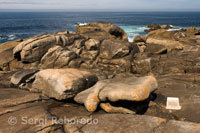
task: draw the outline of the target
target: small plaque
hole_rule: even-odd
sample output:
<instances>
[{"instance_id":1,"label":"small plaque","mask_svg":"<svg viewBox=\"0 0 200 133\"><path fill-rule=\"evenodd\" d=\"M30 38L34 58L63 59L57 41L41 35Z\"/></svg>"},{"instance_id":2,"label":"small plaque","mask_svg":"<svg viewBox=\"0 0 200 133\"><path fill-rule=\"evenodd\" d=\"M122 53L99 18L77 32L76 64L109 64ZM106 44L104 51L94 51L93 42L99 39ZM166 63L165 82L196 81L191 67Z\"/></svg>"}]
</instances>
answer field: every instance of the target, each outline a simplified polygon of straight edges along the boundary
<instances>
[{"instance_id":1,"label":"small plaque","mask_svg":"<svg viewBox=\"0 0 200 133\"><path fill-rule=\"evenodd\" d=\"M168 97L167 100L167 104L166 109L173 110L181 110L181 107L179 103L179 98L173 97Z\"/></svg>"}]
</instances>

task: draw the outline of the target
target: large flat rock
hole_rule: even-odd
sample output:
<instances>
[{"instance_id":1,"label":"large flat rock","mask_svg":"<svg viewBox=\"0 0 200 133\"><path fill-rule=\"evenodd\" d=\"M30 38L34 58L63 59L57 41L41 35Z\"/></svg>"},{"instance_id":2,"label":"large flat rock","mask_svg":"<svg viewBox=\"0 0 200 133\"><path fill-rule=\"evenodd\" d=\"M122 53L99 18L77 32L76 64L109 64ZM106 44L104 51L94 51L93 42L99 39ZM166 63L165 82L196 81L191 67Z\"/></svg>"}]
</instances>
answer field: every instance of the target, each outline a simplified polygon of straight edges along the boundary
<instances>
[{"instance_id":1,"label":"large flat rock","mask_svg":"<svg viewBox=\"0 0 200 133\"><path fill-rule=\"evenodd\" d=\"M53 98L60 100L64 100L67 99L72 98L78 93L90 87L95 84L98 80L98 79L95 74L93 74L89 72L76 69L44 69L46 70L42 70L37 73L36 74L35 81L34 81L31 89L37 91L38 91L47 96Z\"/></svg>"},{"instance_id":2,"label":"large flat rock","mask_svg":"<svg viewBox=\"0 0 200 133\"><path fill-rule=\"evenodd\" d=\"M166 103L167 97L178 97L180 102L181 110L170 110L171 114L172 114L178 118L176 119L181 119L186 121L199 122L200 122L200 118L198 117L200 114L199 109L200 111L200 89L199 85L200 75L198 74L171 74L167 75L161 75L157 77L159 86L157 87L160 88L156 91L157 97L155 101L158 104L163 108L167 107L166 106Z\"/></svg>"},{"instance_id":3,"label":"large flat rock","mask_svg":"<svg viewBox=\"0 0 200 133\"><path fill-rule=\"evenodd\" d=\"M29 106L30 107L22 108L13 112L10 112L0 116L0 131L3 132L11 133L24 132L28 132L32 133L37 132L47 132L59 130L62 128L61 126L57 124L52 121L52 117L51 115L48 111L48 106L52 104L52 102L41 102L37 103L34 103Z\"/></svg>"},{"instance_id":4,"label":"large flat rock","mask_svg":"<svg viewBox=\"0 0 200 133\"><path fill-rule=\"evenodd\" d=\"M98 114L96 115L92 115L90 123L84 125L84 124L77 123L79 124L69 125L70 124L65 125L65 130L71 133L72 132L79 132L90 133L97 132L95 133L109 132L122 133L120 132L137 133L159 133L161 132L166 133L170 132L171 133L183 133L181 132L188 133L198 133L200 130L200 125L195 123L182 122L176 121L168 121L165 119L160 118L156 117L147 116L143 115L144 116L137 115L117 114Z\"/></svg>"},{"instance_id":5,"label":"large flat rock","mask_svg":"<svg viewBox=\"0 0 200 133\"><path fill-rule=\"evenodd\" d=\"M27 103L29 102L38 101L42 99L41 95L36 93L31 93L28 91L18 89L14 88L0 88L0 96L1 94L0 101L0 107L4 107L15 106L19 104Z\"/></svg>"}]
</instances>

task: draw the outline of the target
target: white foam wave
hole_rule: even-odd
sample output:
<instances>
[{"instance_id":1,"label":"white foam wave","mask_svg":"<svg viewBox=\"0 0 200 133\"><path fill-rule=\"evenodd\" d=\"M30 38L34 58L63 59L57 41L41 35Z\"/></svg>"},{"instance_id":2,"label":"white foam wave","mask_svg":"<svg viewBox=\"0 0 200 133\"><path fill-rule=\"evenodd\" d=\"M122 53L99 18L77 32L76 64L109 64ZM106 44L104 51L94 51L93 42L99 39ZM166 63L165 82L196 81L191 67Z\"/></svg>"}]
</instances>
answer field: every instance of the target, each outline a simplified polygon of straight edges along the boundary
<instances>
[{"instance_id":1,"label":"white foam wave","mask_svg":"<svg viewBox=\"0 0 200 133\"><path fill-rule=\"evenodd\" d=\"M16 35L12 34L10 35L8 35L8 40L12 40L16 39Z\"/></svg>"},{"instance_id":2,"label":"white foam wave","mask_svg":"<svg viewBox=\"0 0 200 133\"><path fill-rule=\"evenodd\" d=\"M85 22L83 23L79 22L81 23L77 23L78 26L84 26L89 24Z\"/></svg>"},{"instance_id":3,"label":"white foam wave","mask_svg":"<svg viewBox=\"0 0 200 133\"><path fill-rule=\"evenodd\" d=\"M175 27L171 29L166 30L169 31L178 31L184 28Z\"/></svg>"},{"instance_id":4,"label":"white foam wave","mask_svg":"<svg viewBox=\"0 0 200 133\"><path fill-rule=\"evenodd\" d=\"M10 41L16 39L18 37L16 35L12 34L8 35L0 35L0 40L6 40Z\"/></svg>"}]
</instances>

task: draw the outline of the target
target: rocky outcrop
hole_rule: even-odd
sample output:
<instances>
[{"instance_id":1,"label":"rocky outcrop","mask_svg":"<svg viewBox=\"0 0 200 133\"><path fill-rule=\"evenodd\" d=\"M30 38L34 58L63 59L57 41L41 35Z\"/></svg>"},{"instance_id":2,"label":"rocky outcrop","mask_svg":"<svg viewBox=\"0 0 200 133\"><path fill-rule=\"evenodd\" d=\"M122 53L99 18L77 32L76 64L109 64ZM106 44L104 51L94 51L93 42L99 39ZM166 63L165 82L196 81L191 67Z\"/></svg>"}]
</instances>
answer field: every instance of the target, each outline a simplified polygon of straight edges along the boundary
<instances>
[{"instance_id":1,"label":"rocky outcrop","mask_svg":"<svg viewBox=\"0 0 200 133\"><path fill-rule=\"evenodd\" d=\"M37 61L39 61L42 57L48 50L50 48L56 45L66 46L70 45L75 41L73 40L79 39L82 37L78 35L62 34L48 34L46 35L42 35L36 36L25 41L16 46L13 51L14 56L19 60L22 60L22 62L26 62L31 63Z\"/></svg>"},{"instance_id":2,"label":"rocky outcrop","mask_svg":"<svg viewBox=\"0 0 200 133\"><path fill-rule=\"evenodd\" d=\"M101 45L100 50L100 55L99 57L103 59L112 59L121 58L126 56L130 53L131 49L131 47L129 43L127 42L118 41L104 40Z\"/></svg>"},{"instance_id":3,"label":"rocky outcrop","mask_svg":"<svg viewBox=\"0 0 200 133\"><path fill-rule=\"evenodd\" d=\"M146 29L145 32L149 32L160 29L172 29L173 27L173 26L168 24L168 25L152 24L150 24L146 26L150 29Z\"/></svg>"},{"instance_id":4,"label":"rocky outcrop","mask_svg":"<svg viewBox=\"0 0 200 133\"><path fill-rule=\"evenodd\" d=\"M88 24L84 26L78 26L76 30L77 33L82 35L86 37L87 38L102 39L115 39L128 41L128 38L126 34L123 29L122 29L115 25L110 23L100 22L94 22L89 24Z\"/></svg>"},{"instance_id":5,"label":"rocky outcrop","mask_svg":"<svg viewBox=\"0 0 200 133\"><path fill-rule=\"evenodd\" d=\"M3 57L5 54L9 54L8 60L2 59L2 69L5 70L32 69L36 69L61 68L70 68L93 69L97 69L104 72L108 75L112 72L114 75L118 73L130 71L130 65L132 55L138 52L137 48L131 45L128 41L126 33L120 28L110 23L96 22L95 23L91 23L85 26L78 26L76 33L65 31L58 32L54 34L45 34L39 35L26 39L18 44L15 48L9 49L0 53ZM100 32L103 34L102 38L97 38L99 37L98 33L93 32ZM92 37L87 37L86 34L98 35L98 37L90 36ZM13 56L12 53L12 49L13 51Z\"/></svg>"},{"instance_id":6,"label":"rocky outcrop","mask_svg":"<svg viewBox=\"0 0 200 133\"><path fill-rule=\"evenodd\" d=\"M19 86L21 84L27 82L24 80L26 80L39 71L39 70L30 69L26 69L26 70L19 71L12 75L11 79L11 83L14 85Z\"/></svg>"},{"instance_id":7,"label":"rocky outcrop","mask_svg":"<svg viewBox=\"0 0 200 133\"><path fill-rule=\"evenodd\" d=\"M132 65L132 71L133 73L144 74L151 72L159 74L174 73L199 73L198 57L199 55L199 40L198 35L194 35L194 34L190 36L188 35L187 31L183 30L177 31L168 31L163 29L161 30L157 30L153 31L146 35L146 41L144 45L145 47L143 51L134 55ZM195 31L190 28L189 31ZM133 43L137 45L137 41Z\"/></svg>"},{"instance_id":8,"label":"rocky outcrop","mask_svg":"<svg viewBox=\"0 0 200 133\"><path fill-rule=\"evenodd\" d=\"M42 94L51 98L54 98L59 100L63 100L67 99L72 98L77 94L82 91L90 87L96 83L98 79L97 78L94 74L84 71L73 69L45 69L47 70L42 70L35 74L34 80L31 86L27 88L31 90L32 91L37 92L41 92ZM28 87L26 86L22 87L24 88Z\"/></svg>"},{"instance_id":9,"label":"rocky outcrop","mask_svg":"<svg viewBox=\"0 0 200 133\"><path fill-rule=\"evenodd\" d=\"M146 43L150 45L153 44L161 45L167 48L168 51L170 51L174 49L179 50L180 50L184 48L184 43L182 42L185 38L185 34L181 32L177 31L173 31L159 30L155 30L157 31L153 31L149 33L146 37L147 39L146 38Z\"/></svg>"},{"instance_id":10,"label":"rocky outcrop","mask_svg":"<svg viewBox=\"0 0 200 133\"><path fill-rule=\"evenodd\" d=\"M12 62L14 60L13 51L14 47L16 47L20 42L20 40L14 40L16 41L7 42L0 45L0 58L1 56L0 61L0 69L5 70L3 71L8 71L10 70L9 66L10 68L9 63Z\"/></svg>"},{"instance_id":11,"label":"rocky outcrop","mask_svg":"<svg viewBox=\"0 0 200 133\"><path fill-rule=\"evenodd\" d=\"M199 73L199 46L197 45L195 46L191 46L190 49L183 51L185 50L179 51L167 52L165 48L161 47L156 51L156 48L152 50L150 49L146 49L147 53L148 52L154 53L154 54L154 55L146 53L139 53L134 56L134 59L132 63L132 71L135 73L144 73L153 72L154 74L158 74L177 73ZM158 48L158 45L155 46ZM159 52L160 50L159 54L158 55L158 50ZM157 54L155 54L155 53L156 52Z\"/></svg>"},{"instance_id":12,"label":"rocky outcrop","mask_svg":"<svg viewBox=\"0 0 200 133\"><path fill-rule=\"evenodd\" d=\"M146 38L143 36L136 36L133 41L133 45L135 45L135 47L139 47L138 48L140 52L144 52L144 51L146 47ZM136 49L137 48L135 48L135 49Z\"/></svg>"},{"instance_id":13,"label":"rocky outcrop","mask_svg":"<svg viewBox=\"0 0 200 133\"><path fill-rule=\"evenodd\" d=\"M79 56L74 52L72 51L67 49L60 46L55 46L51 48L44 54L44 55L41 59L40 64L40 68L62 68L69 65L70 61L72 61L72 60L77 58Z\"/></svg>"},{"instance_id":14,"label":"rocky outcrop","mask_svg":"<svg viewBox=\"0 0 200 133\"><path fill-rule=\"evenodd\" d=\"M200 68L199 61L200 45L199 28L193 28L177 31L167 30L169 25L161 26L161 29L155 30L149 33L145 36L139 36L135 38L132 44L127 41L124 32L118 27L109 23L92 23L85 26L78 27L76 33L67 31L61 31L54 34L47 34L35 36L28 39L10 42L0 45L0 83L0 132L56 132L60 133L67 132L113 132L117 131L122 132L182 132L200 132L199 125L199 100L200 95L199 86ZM181 110L170 110L166 109L166 103L167 97L177 97L180 101ZM41 119L46 120L44 124L39 121L29 124L21 124L23 116L27 119ZM7 123L14 117L16 117L17 123ZM62 119L68 119L67 123L62 123ZM91 125L91 122L98 122L96 123ZM54 118L53 123L50 117ZM80 123L83 119L85 123ZM155 25L154 28L159 27ZM69 122L76 122L72 124Z\"/></svg>"},{"instance_id":15,"label":"rocky outcrop","mask_svg":"<svg viewBox=\"0 0 200 133\"><path fill-rule=\"evenodd\" d=\"M187 29L186 32L187 36L193 37L197 35L200 35L200 29L195 27L191 27Z\"/></svg>"},{"instance_id":16,"label":"rocky outcrop","mask_svg":"<svg viewBox=\"0 0 200 133\"><path fill-rule=\"evenodd\" d=\"M98 82L95 86L80 93L73 99L80 104L84 104L87 110L91 112L95 111L99 103L100 103L100 107L107 112L112 112L112 113L116 112L129 113L133 113L133 112L127 109L114 107L111 106L113 105L101 103L108 101L112 102L116 102L121 100L134 101L142 101L148 98L151 92L155 90L157 87L157 83L156 79L152 76L146 76L148 77L143 77L139 78L135 77L123 78L124 79L118 78L110 80L103 80Z\"/></svg>"}]
</instances>

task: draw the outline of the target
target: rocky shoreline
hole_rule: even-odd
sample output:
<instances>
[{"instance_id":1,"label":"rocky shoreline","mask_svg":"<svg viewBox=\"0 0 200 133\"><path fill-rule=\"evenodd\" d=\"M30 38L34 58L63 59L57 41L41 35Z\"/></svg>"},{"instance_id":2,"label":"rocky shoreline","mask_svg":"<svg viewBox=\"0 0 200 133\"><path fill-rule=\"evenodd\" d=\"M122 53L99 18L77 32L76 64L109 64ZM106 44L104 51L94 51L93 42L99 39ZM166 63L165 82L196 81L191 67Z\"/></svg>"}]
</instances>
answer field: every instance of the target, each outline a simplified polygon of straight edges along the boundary
<instances>
[{"instance_id":1,"label":"rocky shoreline","mask_svg":"<svg viewBox=\"0 0 200 133\"><path fill-rule=\"evenodd\" d=\"M95 22L81 26L77 26L76 32L66 31L62 31L55 33L38 35L33 37L4 43L0 45L0 92L1 96L0 101L0 132L56 132L60 133L71 132L158 132L192 132L196 133L200 132L200 93L199 85L200 75L200 29L192 27L184 30L167 30L173 27L169 25L149 25L149 33L145 36L137 36L132 43L128 42L128 38L124 30L113 24L102 22ZM166 105L167 97L178 97L180 101L181 110L167 110ZM60 122L64 119L71 120L70 122Z\"/></svg>"}]
</instances>

